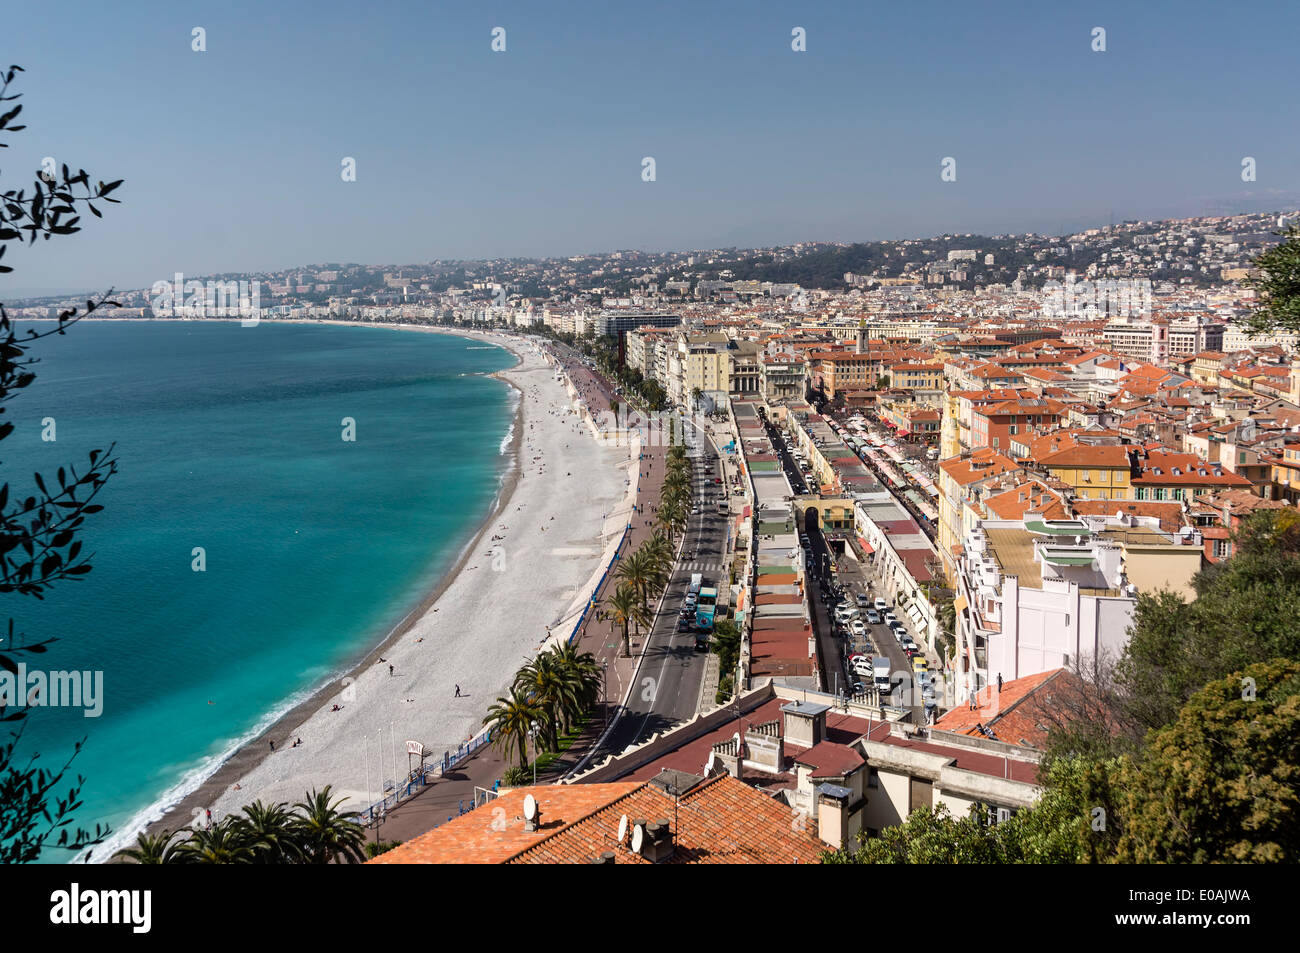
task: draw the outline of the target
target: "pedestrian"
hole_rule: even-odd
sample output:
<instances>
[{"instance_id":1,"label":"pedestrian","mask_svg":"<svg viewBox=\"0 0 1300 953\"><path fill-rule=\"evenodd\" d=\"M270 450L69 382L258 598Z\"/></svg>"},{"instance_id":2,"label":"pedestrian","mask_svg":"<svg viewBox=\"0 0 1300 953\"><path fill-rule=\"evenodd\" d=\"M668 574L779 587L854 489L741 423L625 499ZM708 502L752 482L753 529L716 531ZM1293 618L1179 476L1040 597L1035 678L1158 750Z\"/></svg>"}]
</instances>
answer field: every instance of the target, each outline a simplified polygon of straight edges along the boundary
<instances>
[{"instance_id":1,"label":"pedestrian","mask_svg":"<svg viewBox=\"0 0 1300 953\"><path fill-rule=\"evenodd\" d=\"M455 687L455 697L460 699L461 695L461 690L458 684Z\"/></svg>"},{"instance_id":2,"label":"pedestrian","mask_svg":"<svg viewBox=\"0 0 1300 953\"><path fill-rule=\"evenodd\" d=\"M395 675L394 674L394 665L390 663L389 665L390 675L391 676Z\"/></svg>"},{"instance_id":3,"label":"pedestrian","mask_svg":"<svg viewBox=\"0 0 1300 953\"><path fill-rule=\"evenodd\" d=\"M999 672L997 677L998 693L1000 695L1002 688L1003 682L1003 678L1001 673Z\"/></svg>"},{"instance_id":4,"label":"pedestrian","mask_svg":"<svg viewBox=\"0 0 1300 953\"><path fill-rule=\"evenodd\" d=\"M270 749L273 753L275 749L275 748L273 740L269 740Z\"/></svg>"}]
</instances>

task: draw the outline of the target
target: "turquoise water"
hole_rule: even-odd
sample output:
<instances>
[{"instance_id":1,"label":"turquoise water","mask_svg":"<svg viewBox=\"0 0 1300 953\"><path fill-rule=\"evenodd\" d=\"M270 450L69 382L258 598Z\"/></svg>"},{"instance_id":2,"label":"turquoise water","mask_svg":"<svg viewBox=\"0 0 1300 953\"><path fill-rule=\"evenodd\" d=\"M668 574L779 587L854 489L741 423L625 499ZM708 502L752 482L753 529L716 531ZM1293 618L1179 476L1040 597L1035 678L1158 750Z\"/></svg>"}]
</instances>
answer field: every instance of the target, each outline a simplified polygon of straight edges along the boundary
<instances>
[{"instance_id":1,"label":"turquoise water","mask_svg":"<svg viewBox=\"0 0 1300 953\"><path fill-rule=\"evenodd\" d=\"M482 375L514 364L509 352L450 336L353 327L183 323L84 324L35 344L37 381L7 406L17 430L0 445L0 462L12 496L32 492L31 472L85 464L87 451L116 442L119 471L98 498L106 510L87 519L84 548L95 553L91 574L52 588L44 601L8 594L4 612L30 641L57 637L45 656L28 656L28 668L104 671L104 713L89 719L78 709L34 708L26 723L22 751L41 751L41 764L62 763L77 738L88 740L73 769L87 777L78 823L108 822L120 830L141 810L171 798L245 736L373 646L420 600L480 524L498 490L514 399L506 384ZM41 441L41 420L55 418L57 441ZM193 548L205 549L206 572L192 571ZM342 440L344 417L355 419L355 442Z\"/></svg>"}]
</instances>

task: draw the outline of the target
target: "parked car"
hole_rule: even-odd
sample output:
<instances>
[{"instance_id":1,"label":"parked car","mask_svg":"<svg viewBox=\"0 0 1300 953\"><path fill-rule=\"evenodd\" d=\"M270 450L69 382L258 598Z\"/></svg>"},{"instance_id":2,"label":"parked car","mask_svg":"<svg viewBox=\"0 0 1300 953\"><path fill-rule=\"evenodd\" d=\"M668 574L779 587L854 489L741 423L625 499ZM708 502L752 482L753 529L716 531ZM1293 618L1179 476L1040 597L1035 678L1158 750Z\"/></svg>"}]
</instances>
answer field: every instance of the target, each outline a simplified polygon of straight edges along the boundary
<instances>
[{"instance_id":1,"label":"parked car","mask_svg":"<svg viewBox=\"0 0 1300 953\"><path fill-rule=\"evenodd\" d=\"M859 593L856 597L856 602L859 607L865 608L871 605L871 601L870 597L863 593Z\"/></svg>"},{"instance_id":2,"label":"parked car","mask_svg":"<svg viewBox=\"0 0 1300 953\"><path fill-rule=\"evenodd\" d=\"M888 608L888 604L884 598L878 596L875 598L874 603L875 608L880 612L885 612Z\"/></svg>"},{"instance_id":3,"label":"parked car","mask_svg":"<svg viewBox=\"0 0 1300 953\"><path fill-rule=\"evenodd\" d=\"M862 637L866 635L866 625L860 620L856 619L850 624L850 629L855 636Z\"/></svg>"},{"instance_id":4,"label":"parked car","mask_svg":"<svg viewBox=\"0 0 1300 953\"><path fill-rule=\"evenodd\" d=\"M866 611L866 618L867 622L874 625L881 623L882 618L878 611L873 608L868 608Z\"/></svg>"}]
</instances>

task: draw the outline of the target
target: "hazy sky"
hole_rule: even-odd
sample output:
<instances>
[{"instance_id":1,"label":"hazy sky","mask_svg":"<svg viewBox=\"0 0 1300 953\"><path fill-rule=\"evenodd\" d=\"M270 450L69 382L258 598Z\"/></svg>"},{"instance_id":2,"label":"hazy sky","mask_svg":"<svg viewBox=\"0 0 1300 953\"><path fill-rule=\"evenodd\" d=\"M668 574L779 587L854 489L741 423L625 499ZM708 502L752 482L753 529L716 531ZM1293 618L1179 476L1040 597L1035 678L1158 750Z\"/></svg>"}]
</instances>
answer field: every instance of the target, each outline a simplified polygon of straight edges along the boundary
<instances>
[{"instance_id":1,"label":"hazy sky","mask_svg":"<svg viewBox=\"0 0 1300 953\"><path fill-rule=\"evenodd\" d=\"M8 252L0 298L44 291L143 286L179 271L192 275L339 261L407 263L437 258L556 255L624 248L680 249L925 236L949 232L1058 232L1125 218L1154 218L1300 206L1300 104L1294 80L1300 7L1292 3L761 3L425 3L12 3L2 16L5 60L21 65L25 130L0 155L3 187L25 185L46 155L124 184L114 205L77 236ZM942 158L957 159L957 181L940 181ZM1244 156L1257 159L1257 182L1240 179ZM356 158L356 182L340 179L343 157ZM506 29L506 52L491 51L492 28ZM1092 52L1092 29L1106 28L1106 52ZM207 52L191 51L194 27L205 28ZM806 53L790 49L795 26L806 30ZM656 159L656 182L641 181L645 156Z\"/></svg>"}]
</instances>

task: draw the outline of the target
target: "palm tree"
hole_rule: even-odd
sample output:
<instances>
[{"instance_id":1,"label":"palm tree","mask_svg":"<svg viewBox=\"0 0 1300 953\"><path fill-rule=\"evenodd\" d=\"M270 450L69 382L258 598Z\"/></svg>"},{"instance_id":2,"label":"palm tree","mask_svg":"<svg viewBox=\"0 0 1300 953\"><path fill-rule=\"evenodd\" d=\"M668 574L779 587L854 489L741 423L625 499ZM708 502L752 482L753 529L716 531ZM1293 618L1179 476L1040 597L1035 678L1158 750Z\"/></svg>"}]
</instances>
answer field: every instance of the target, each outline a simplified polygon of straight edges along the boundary
<instances>
[{"instance_id":1,"label":"palm tree","mask_svg":"<svg viewBox=\"0 0 1300 953\"><path fill-rule=\"evenodd\" d=\"M161 835L150 835L142 832L138 835L135 847L121 851L121 855L130 859L139 864L167 864L180 862L178 855L184 839L178 842L176 838L180 832L163 831Z\"/></svg>"},{"instance_id":2,"label":"palm tree","mask_svg":"<svg viewBox=\"0 0 1300 953\"><path fill-rule=\"evenodd\" d=\"M647 620L647 612L639 600L635 591L629 584L624 583L617 586L614 596L607 601L615 623L621 626L624 650L623 657L630 657L630 646L629 627L633 622L638 625Z\"/></svg>"},{"instance_id":3,"label":"palm tree","mask_svg":"<svg viewBox=\"0 0 1300 953\"><path fill-rule=\"evenodd\" d=\"M243 816L236 819L236 823L241 826L244 837L254 851L254 863L277 864L296 863L302 860L303 850L295 835L296 818L285 803L278 803L268 806L259 800L242 808Z\"/></svg>"},{"instance_id":4,"label":"palm tree","mask_svg":"<svg viewBox=\"0 0 1300 953\"><path fill-rule=\"evenodd\" d=\"M540 737L549 752L558 750L558 730L561 712L566 703L566 693L568 689L564 675L550 652L541 652L515 674L514 686L528 694L532 701L543 713L538 725Z\"/></svg>"},{"instance_id":5,"label":"palm tree","mask_svg":"<svg viewBox=\"0 0 1300 953\"><path fill-rule=\"evenodd\" d=\"M642 550L638 549L621 560L615 575L626 582L636 594L642 605L647 605L655 576L655 568Z\"/></svg>"},{"instance_id":6,"label":"palm tree","mask_svg":"<svg viewBox=\"0 0 1300 953\"><path fill-rule=\"evenodd\" d=\"M251 863L254 859L254 849L246 840L240 827L233 818L227 818L207 829L195 830L176 850L176 858L178 862L190 864L230 864Z\"/></svg>"},{"instance_id":7,"label":"palm tree","mask_svg":"<svg viewBox=\"0 0 1300 953\"><path fill-rule=\"evenodd\" d=\"M365 834L356 812L340 812L337 807L344 802L343 798L330 802L331 786L327 785L321 790L311 790L305 801L294 804L294 809L301 813L294 823L293 834L307 863L328 864L337 861L348 863L363 863L366 859L364 847Z\"/></svg>"},{"instance_id":8,"label":"palm tree","mask_svg":"<svg viewBox=\"0 0 1300 953\"><path fill-rule=\"evenodd\" d=\"M493 743L504 755L517 746L521 768L527 768L527 743L529 731L542 717L542 712L528 694L512 686L509 696L500 696L483 719L483 724L492 726Z\"/></svg>"},{"instance_id":9,"label":"palm tree","mask_svg":"<svg viewBox=\"0 0 1300 953\"><path fill-rule=\"evenodd\" d=\"M658 566L665 570L670 570L675 560L675 553L674 548L667 538L662 532L656 531L652 537L643 543L642 547L647 553L650 559Z\"/></svg>"},{"instance_id":10,"label":"palm tree","mask_svg":"<svg viewBox=\"0 0 1300 953\"><path fill-rule=\"evenodd\" d=\"M580 707L575 714L580 714L594 704L599 695L602 678L602 671L593 654L589 652L580 652L573 643L567 642L552 649L556 662L562 673L574 683L576 696ZM568 712L565 712L565 729L572 727Z\"/></svg>"}]
</instances>

